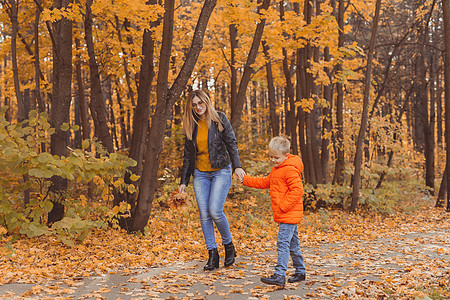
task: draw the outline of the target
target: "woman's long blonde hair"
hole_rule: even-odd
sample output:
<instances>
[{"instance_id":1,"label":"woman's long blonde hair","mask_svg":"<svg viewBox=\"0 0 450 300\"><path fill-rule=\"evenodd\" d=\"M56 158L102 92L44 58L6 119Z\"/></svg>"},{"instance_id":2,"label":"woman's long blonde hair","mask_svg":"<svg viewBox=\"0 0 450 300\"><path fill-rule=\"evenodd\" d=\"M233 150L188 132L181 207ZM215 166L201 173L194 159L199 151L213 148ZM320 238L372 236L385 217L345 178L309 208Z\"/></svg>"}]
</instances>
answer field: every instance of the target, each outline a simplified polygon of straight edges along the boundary
<instances>
[{"instance_id":1,"label":"woman's long blonde hair","mask_svg":"<svg viewBox=\"0 0 450 300\"><path fill-rule=\"evenodd\" d=\"M208 95L204 91L200 90L193 90L190 94L186 102L185 107L183 119L183 124L185 133L188 139L192 141L192 137L195 126L195 124L198 124L197 120L199 119L192 107L192 102L195 97L197 97L206 104L205 118L208 129L211 123L211 120L217 122L219 131L223 131L223 125L218 114L212 105L211 101Z\"/></svg>"}]
</instances>

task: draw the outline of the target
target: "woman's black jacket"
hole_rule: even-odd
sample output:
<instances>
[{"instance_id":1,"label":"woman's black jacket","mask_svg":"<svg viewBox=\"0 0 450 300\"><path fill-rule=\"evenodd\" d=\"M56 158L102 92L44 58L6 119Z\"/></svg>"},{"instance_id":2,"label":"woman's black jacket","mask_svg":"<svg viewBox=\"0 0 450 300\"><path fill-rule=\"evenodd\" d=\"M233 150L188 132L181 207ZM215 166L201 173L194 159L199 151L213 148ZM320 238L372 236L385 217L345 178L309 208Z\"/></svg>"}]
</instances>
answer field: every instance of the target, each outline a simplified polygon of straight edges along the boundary
<instances>
[{"instance_id":1,"label":"woman's black jacket","mask_svg":"<svg viewBox=\"0 0 450 300\"><path fill-rule=\"evenodd\" d=\"M241 167L237 141L229 120L223 112L218 112L221 121L224 129L219 132L217 122L211 121L208 133L208 147L210 160L212 168L223 168L229 165L231 161L233 170ZM181 174L181 184L188 184L191 176L195 170L197 149L196 143L197 135L197 124L196 124L193 131L192 140L185 139L184 159Z\"/></svg>"}]
</instances>

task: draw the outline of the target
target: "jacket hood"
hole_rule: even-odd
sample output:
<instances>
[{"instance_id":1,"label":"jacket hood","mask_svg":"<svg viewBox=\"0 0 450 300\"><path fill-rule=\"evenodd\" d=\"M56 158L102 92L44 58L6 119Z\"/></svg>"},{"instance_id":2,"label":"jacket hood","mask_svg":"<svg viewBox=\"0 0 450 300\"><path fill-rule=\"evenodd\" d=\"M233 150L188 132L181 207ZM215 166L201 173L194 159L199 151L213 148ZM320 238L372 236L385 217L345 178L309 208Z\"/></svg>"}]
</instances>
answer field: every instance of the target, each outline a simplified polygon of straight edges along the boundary
<instances>
[{"instance_id":1,"label":"jacket hood","mask_svg":"<svg viewBox=\"0 0 450 300\"><path fill-rule=\"evenodd\" d=\"M301 173L302 172L304 167L302 161L299 156L295 155L289 154L288 158L276 169L281 168L287 166L292 166L298 169L299 173Z\"/></svg>"}]
</instances>

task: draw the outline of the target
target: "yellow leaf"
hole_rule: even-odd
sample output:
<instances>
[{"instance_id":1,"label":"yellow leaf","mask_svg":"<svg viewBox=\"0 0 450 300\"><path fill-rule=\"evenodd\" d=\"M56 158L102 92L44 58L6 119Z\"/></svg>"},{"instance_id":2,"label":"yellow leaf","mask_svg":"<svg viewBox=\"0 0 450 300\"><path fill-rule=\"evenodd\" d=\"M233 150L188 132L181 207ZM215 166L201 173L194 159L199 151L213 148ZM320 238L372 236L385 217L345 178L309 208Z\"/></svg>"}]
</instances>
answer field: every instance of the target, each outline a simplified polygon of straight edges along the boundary
<instances>
[{"instance_id":1,"label":"yellow leaf","mask_svg":"<svg viewBox=\"0 0 450 300\"><path fill-rule=\"evenodd\" d=\"M120 209L119 208L118 206L114 206L114 208L112 210L113 214L116 215L118 214Z\"/></svg>"},{"instance_id":2,"label":"yellow leaf","mask_svg":"<svg viewBox=\"0 0 450 300\"><path fill-rule=\"evenodd\" d=\"M128 184L128 192L130 193L134 193L136 190L134 185L130 184L129 186Z\"/></svg>"},{"instance_id":3,"label":"yellow leaf","mask_svg":"<svg viewBox=\"0 0 450 300\"><path fill-rule=\"evenodd\" d=\"M132 181L136 181L141 177L135 174L132 174L130 177L130 178Z\"/></svg>"}]
</instances>

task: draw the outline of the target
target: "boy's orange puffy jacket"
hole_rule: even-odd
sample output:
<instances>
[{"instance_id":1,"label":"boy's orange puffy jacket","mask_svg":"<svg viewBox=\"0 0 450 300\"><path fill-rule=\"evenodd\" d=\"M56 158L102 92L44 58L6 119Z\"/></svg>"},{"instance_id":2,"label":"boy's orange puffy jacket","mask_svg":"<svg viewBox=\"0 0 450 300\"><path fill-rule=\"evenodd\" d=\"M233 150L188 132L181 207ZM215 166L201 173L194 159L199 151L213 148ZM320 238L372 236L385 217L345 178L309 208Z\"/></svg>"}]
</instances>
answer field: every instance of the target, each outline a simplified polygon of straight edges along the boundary
<instances>
[{"instance_id":1,"label":"boy's orange puffy jacket","mask_svg":"<svg viewBox=\"0 0 450 300\"><path fill-rule=\"evenodd\" d=\"M257 178L246 175L243 180L243 184L246 186L263 189L270 188L270 192L273 215L275 222L291 224L296 224L301 221L303 214L303 204L302 200L303 192L303 187L301 177L301 173L303 170L303 164L299 156L289 154L291 155L278 167L273 167L269 175L263 178Z\"/></svg>"}]
</instances>

